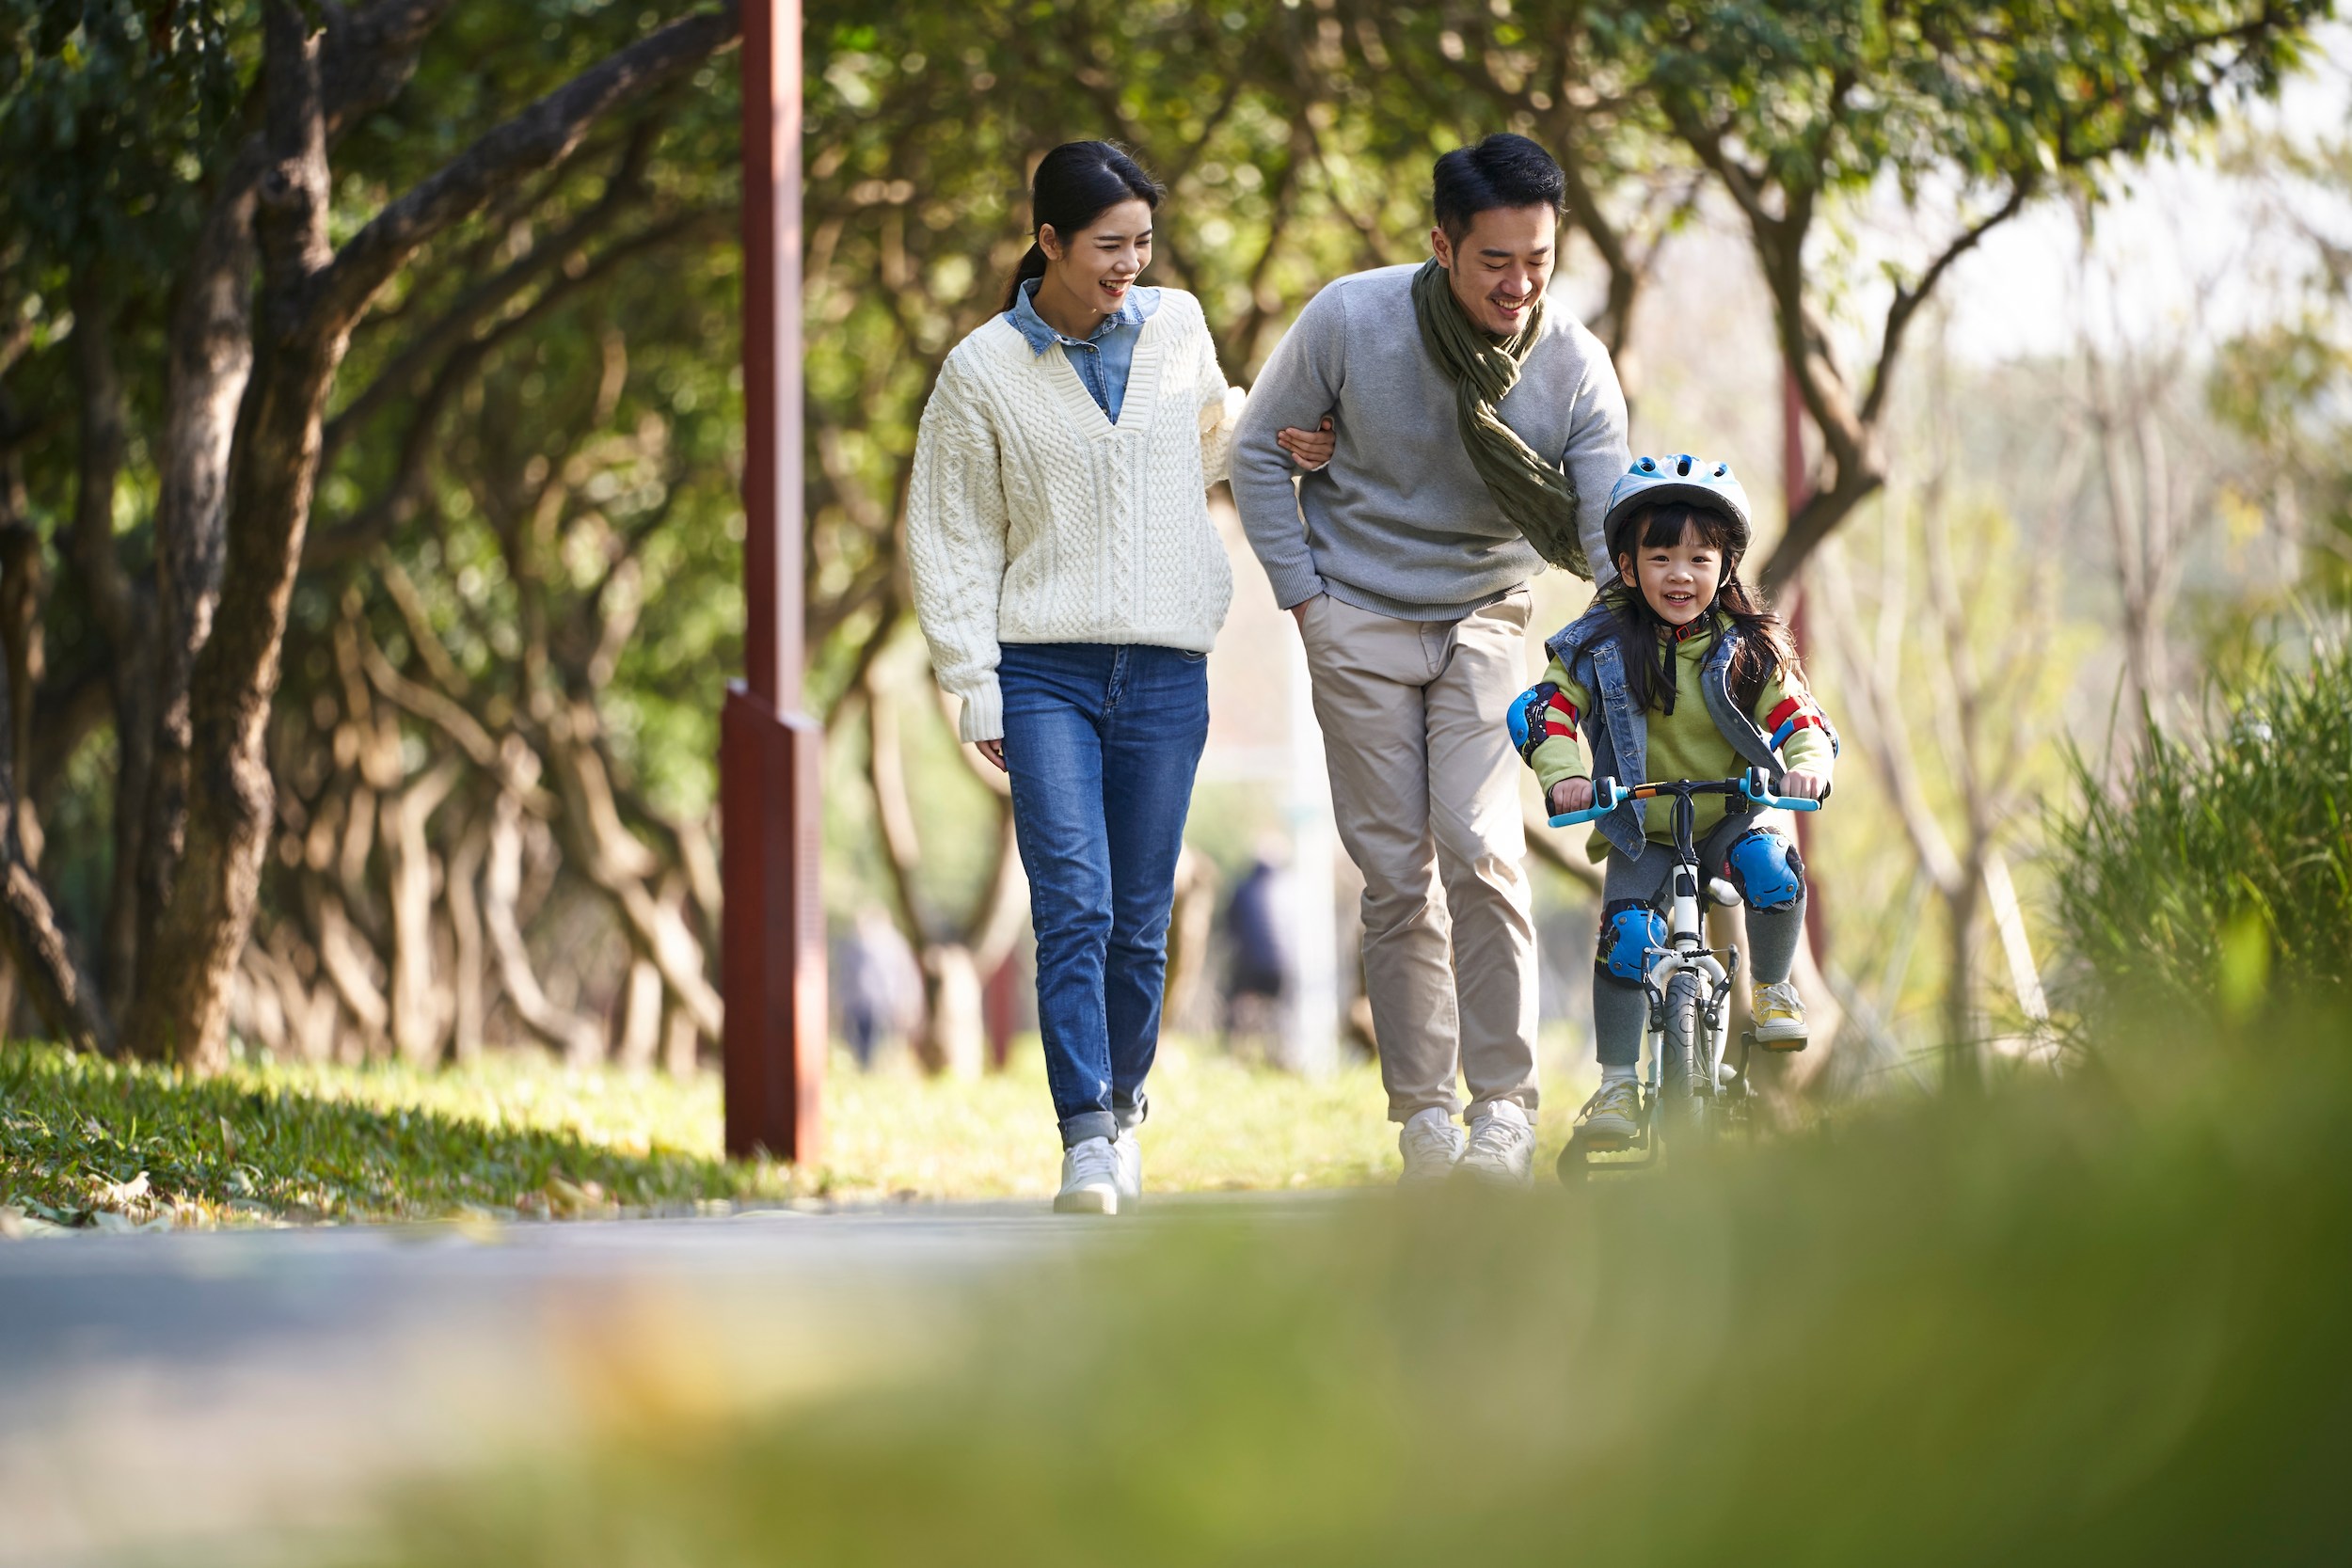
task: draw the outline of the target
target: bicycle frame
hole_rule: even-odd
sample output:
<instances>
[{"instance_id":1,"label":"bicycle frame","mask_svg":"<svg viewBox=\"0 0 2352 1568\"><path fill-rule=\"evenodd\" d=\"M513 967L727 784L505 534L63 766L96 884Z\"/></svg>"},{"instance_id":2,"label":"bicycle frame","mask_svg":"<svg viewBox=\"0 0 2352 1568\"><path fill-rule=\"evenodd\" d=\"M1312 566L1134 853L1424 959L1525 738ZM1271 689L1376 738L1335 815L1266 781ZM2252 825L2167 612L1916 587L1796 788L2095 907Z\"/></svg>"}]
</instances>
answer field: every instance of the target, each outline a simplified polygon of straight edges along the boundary
<instances>
[{"instance_id":1,"label":"bicycle frame","mask_svg":"<svg viewBox=\"0 0 2352 1568\"><path fill-rule=\"evenodd\" d=\"M1716 781L1655 781L1622 789L1613 779L1596 780L1593 807L1549 817L1551 826L1564 827L1597 820L1629 802L1665 797L1672 799L1673 854L1666 944L1645 947L1644 985L1650 1005L1643 1049L1646 1059L1642 1126L1634 1146L1641 1158L1619 1164L1646 1164L1657 1152L1650 1126L1663 1085L1668 990L1677 976L1688 973L1696 980L1701 1000L1690 1071L1692 1092L1705 1106L1742 1107L1750 1092L1743 1060L1725 1075L1730 1017L1728 1004L1740 961L1737 948L1710 949L1705 943L1699 857L1694 840L1695 798L1704 794L1735 797L1754 806L1802 811L1819 810L1820 800L1770 794L1761 769L1751 768L1743 777ZM1719 894L1708 894L1726 905L1736 897L1727 887Z\"/></svg>"}]
</instances>

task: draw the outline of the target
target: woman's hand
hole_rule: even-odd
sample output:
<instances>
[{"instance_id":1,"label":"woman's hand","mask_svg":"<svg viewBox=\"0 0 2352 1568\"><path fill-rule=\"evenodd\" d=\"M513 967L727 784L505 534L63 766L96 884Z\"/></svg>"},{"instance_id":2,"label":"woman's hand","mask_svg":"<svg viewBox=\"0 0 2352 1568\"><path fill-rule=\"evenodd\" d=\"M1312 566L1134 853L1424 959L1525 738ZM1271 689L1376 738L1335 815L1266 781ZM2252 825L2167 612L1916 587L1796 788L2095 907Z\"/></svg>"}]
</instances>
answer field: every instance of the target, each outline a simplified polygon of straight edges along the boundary
<instances>
[{"instance_id":1,"label":"woman's hand","mask_svg":"<svg viewBox=\"0 0 2352 1568\"><path fill-rule=\"evenodd\" d=\"M1303 468L1311 471L1322 468L1331 461L1336 443L1332 417L1326 416L1317 431L1310 432L1287 426L1277 434L1278 444Z\"/></svg>"},{"instance_id":2,"label":"woman's hand","mask_svg":"<svg viewBox=\"0 0 2352 1568\"><path fill-rule=\"evenodd\" d=\"M1559 781L1552 787L1548 800L1550 815L1559 816L1586 809L1593 803L1594 786L1591 778L1579 776Z\"/></svg>"},{"instance_id":3,"label":"woman's hand","mask_svg":"<svg viewBox=\"0 0 2352 1568\"><path fill-rule=\"evenodd\" d=\"M1830 781L1821 775L1803 770L1795 770L1784 774L1778 792L1783 796L1816 800L1823 799L1830 788Z\"/></svg>"},{"instance_id":4,"label":"woman's hand","mask_svg":"<svg viewBox=\"0 0 2352 1568\"><path fill-rule=\"evenodd\" d=\"M1001 771L1007 770L1005 762L1002 738L975 742L976 748L982 756Z\"/></svg>"}]
</instances>

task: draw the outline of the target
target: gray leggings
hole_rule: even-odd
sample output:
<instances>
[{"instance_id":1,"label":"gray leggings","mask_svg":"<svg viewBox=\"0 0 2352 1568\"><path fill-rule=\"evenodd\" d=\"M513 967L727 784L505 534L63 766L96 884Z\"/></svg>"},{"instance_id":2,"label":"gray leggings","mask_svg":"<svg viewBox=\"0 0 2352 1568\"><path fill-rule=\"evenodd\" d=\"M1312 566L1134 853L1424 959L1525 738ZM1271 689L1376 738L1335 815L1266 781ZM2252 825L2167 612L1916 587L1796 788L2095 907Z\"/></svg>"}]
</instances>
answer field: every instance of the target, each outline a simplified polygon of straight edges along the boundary
<instances>
[{"instance_id":1,"label":"gray leggings","mask_svg":"<svg viewBox=\"0 0 2352 1568\"><path fill-rule=\"evenodd\" d=\"M1606 861L1602 913L1593 990L1597 1056L1602 1067L1634 1067L1638 1062L1649 1001L1638 976L1638 953L1645 929L1662 936L1663 925L1651 925L1669 906L1674 858L1672 847L1650 843L1637 861L1613 848ZM1757 828L1750 816L1731 815L1698 841L1702 877L1730 877L1747 910L1747 969L1754 984L1787 980L1803 929L1805 903L1803 867L1792 842L1776 828Z\"/></svg>"}]
</instances>

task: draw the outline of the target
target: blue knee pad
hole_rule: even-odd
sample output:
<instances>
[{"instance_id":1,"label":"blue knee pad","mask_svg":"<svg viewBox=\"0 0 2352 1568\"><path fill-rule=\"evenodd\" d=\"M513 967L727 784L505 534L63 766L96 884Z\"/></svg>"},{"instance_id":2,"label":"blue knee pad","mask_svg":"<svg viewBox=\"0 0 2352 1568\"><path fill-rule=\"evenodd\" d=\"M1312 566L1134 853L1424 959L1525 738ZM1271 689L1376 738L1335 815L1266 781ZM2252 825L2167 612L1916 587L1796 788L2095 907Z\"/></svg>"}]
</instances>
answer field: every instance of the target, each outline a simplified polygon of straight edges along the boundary
<instances>
[{"instance_id":1,"label":"blue knee pad","mask_svg":"<svg viewBox=\"0 0 2352 1568\"><path fill-rule=\"evenodd\" d=\"M1597 970L1601 976L1634 986L1644 981L1648 965L1647 949L1664 947L1668 934L1666 921L1654 910L1640 900L1620 900L1605 907L1599 927Z\"/></svg>"},{"instance_id":2,"label":"blue knee pad","mask_svg":"<svg viewBox=\"0 0 2352 1568\"><path fill-rule=\"evenodd\" d=\"M1796 846L1772 829L1759 828L1749 830L1733 843L1726 857L1727 878L1749 908L1761 911L1784 910L1794 906L1804 893L1804 865Z\"/></svg>"}]
</instances>

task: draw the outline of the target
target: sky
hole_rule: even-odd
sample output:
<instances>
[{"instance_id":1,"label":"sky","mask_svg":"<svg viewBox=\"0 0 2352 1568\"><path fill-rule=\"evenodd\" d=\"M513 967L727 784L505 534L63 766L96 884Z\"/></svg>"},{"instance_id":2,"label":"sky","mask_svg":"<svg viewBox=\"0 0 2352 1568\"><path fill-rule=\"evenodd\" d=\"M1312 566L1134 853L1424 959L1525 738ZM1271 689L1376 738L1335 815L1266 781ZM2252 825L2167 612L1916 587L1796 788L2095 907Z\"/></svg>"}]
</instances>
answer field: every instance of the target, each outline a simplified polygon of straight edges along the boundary
<instances>
[{"instance_id":1,"label":"sky","mask_svg":"<svg viewBox=\"0 0 2352 1568\"><path fill-rule=\"evenodd\" d=\"M2099 209L2088 269L2077 217L2063 204L2043 202L1993 234L1945 279L1952 348L1962 356L1986 364L2044 353L2065 341L2084 320L2136 341L2188 330L2209 339L2261 322L2274 312L2285 294L2265 259L2277 253L2275 221L2264 211L2265 193L2217 169L2209 158L2194 154L2165 157L2137 171L2128 192ZM2352 133L2352 23L2325 26L2311 71L2292 81L2278 105L2257 105L2245 118L2304 143ZM2330 211L2307 214L2352 244L2352 213L2340 203ZM2086 311L2075 303L2087 283Z\"/></svg>"}]
</instances>

